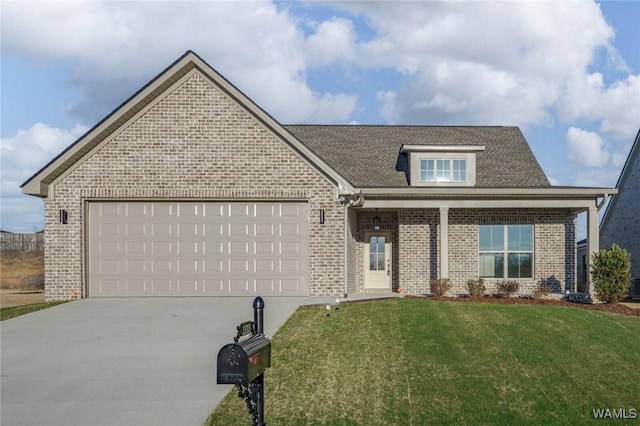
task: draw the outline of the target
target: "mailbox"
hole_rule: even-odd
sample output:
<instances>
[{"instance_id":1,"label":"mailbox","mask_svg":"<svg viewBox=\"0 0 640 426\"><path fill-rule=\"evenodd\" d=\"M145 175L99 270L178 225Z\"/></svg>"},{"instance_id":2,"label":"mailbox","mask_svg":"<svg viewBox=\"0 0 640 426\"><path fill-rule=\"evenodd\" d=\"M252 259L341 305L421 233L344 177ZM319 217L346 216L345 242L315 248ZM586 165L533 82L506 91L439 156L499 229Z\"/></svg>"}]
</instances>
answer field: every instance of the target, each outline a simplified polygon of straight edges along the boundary
<instances>
[{"instance_id":1,"label":"mailbox","mask_svg":"<svg viewBox=\"0 0 640 426\"><path fill-rule=\"evenodd\" d=\"M263 334L259 333L239 342L227 344L218 351L217 364L217 384L232 384L248 386L253 381L271 365L271 343Z\"/></svg>"}]
</instances>

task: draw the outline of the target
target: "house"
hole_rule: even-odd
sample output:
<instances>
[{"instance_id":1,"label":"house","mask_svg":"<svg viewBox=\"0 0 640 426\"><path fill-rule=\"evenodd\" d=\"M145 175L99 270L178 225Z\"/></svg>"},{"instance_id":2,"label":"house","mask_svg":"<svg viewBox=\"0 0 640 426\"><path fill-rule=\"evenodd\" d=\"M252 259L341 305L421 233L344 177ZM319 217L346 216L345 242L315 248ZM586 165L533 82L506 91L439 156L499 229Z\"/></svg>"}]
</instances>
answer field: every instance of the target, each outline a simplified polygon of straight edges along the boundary
<instances>
[{"instance_id":1,"label":"house","mask_svg":"<svg viewBox=\"0 0 640 426\"><path fill-rule=\"evenodd\" d=\"M589 212L588 248L594 252L598 248L597 209L614 188L551 187L518 127L281 125L193 52L188 52L21 185L24 193L44 198L46 232L45 279L47 300L81 297L264 295L342 296L360 292L402 291L412 294L429 293L432 278L449 278L453 284L452 293L466 293L466 280L484 276L491 286L501 279L516 279L526 293L539 283L548 283L558 292L576 288L575 217L580 212Z\"/></svg>"},{"instance_id":2,"label":"house","mask_svg":"<svg viewBox=\"0 0 640 426\"><path fill-rule=\"evenodd\" d=\"M635 298L640 298L640 141L640 130L635 139L616 185L618 192L611 200L605 211L600 228L600 239L602 248L609 248L614 243L627 250L631 255L632 266L631 271L633 278L631 292Z\"/></svg>"}]
</instances>

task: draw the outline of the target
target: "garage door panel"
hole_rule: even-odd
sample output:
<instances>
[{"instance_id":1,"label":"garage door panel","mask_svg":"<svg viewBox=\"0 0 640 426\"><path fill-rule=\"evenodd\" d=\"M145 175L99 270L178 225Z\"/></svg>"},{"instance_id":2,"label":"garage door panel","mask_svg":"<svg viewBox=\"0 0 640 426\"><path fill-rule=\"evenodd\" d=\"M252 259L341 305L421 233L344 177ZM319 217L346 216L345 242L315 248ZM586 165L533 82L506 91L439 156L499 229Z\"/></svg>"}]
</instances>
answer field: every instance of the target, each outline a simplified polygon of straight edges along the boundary
<instances>
[{"instance_id":1,"label":"garage door panel","mask_svg":"<svg viewBox=\"0 0 640 426\"><path fill-rule=\"evenodd\" d=\"M161 222L157 223L152 223L150 226L151 230L151 234L155 237L164 237L162 236L168 237L173 235L173 227L171 223Z\"/></svg>"},{"instance_id":2,"label":"garage door panel","mask_svg":"<svg viewBox=\"0 0 640 426\"><path fill-rule=\"evenodd\" d=\"M125 272L122 266L122 261L115 259L101 259L98 263L98 267L101 274L104 275L115 274L119 274Z\"/></svg>"},{"instance_id":3,"label":"garage door panel","mask_svg":"<svg viewBox=\"0 0 640 426\"><path fill-rule=\"evenodd\" d=\"M146 254L147 250L147 243L143 241L127 241L126 244L126 254L129 255L142 255Z\"/></svg>"},{"instance_id":4,"label":"garage door panel","mask_svg":"<svg viewBox=\"0 0 640 426\"><path fill-rule=\"evenodd\" d=\"M201 242L193 241L179 241L176 243L178 248L177 254L181 256L186 256L198 254L200 250L198 248Z\"/></svg>"},{"instance_id":5,"label":"garage door panel","mask_svg":"<svg viewBox=\"0 0 640 426\"><path fill-rule=\"evenodd\" d=\"M274 236L275 226L273 223L256 223L255 226L255 236L258 237L266 237L271 238Z\"/></svg>"},{"instance_id":6,"label":"garage door panel","mask_svg":"<svg viewBox=\"0 0 640 426\"><path fill-rule=\"evenodd\" d=\"M126 235L131 236L146 236L147 234L147 227L146 223L127 223L125 229Z\"/></svg>"},{"instance_id":7,"label":"garage door panel","mask_svg":"<svg viewBox=\"0 0 640 426\"><path fill-rule=\"evenodd\" d=\"M231 223L229 226L229 236L232 237L248 237L249 235L249 231L250 227L248 223Z\"/></svg>"},{"instance_id":8,"label":"garage door panel","mask_svg":"<svg viewBox=\"0 0 640 426\"><path fill-rule=\"evenodd\" d=\"M109 237L115 237L119 238L122 234L120 225L116 223L103 223L99 225L99 236L104 238Z\"/></svg>"},{"instance_id":9,"label":"garage door panel","mask_svg":"<svg viewBox=\"0 0 640 426\"><path fill-rule=\"evenodd\" d=\"M246 279L229 279L229 291L231 292L242 293L247 293L250 289L249 285L249 281Z\"/></svg>"},{"instance_id":10,"label":"garage door panel","mask_svg":"<svg viewBox=\"0 0 640 426\"><path fill-rule=\"evenodd\" d=\"M280 282L280 289L279 287L280 292L296 292L300 291L301 287L301 282L299 279L295 278L284 278L279 280Z\"/></svg>"},{"instance_id":11,"label":"garage door panel","mask_svg":"<svg viewBox=\"0 0 640 426\"><path fill-rule=\"evenodd\" d=\"M160 257L164 255L174 255L173 242L165 240L160 240L158 241L151 241L148 243L151 247L153 257Z\"/></svg>"},{"instance_id":12,"label":"garage door panel","mask_svg":"<svg viewBox=\"0 0 640 426\"><path fill-rule=\"evenodd\" d=\"M194 294L198 293L198 279L190 279L177 279L177 289L180 295L187 295Z\"/></svg>"},{"instance_id":13,"label":"garage door panel","mask_svg":"<svg viewBox=\"0 0 640 426\"><path fill-rule=\"evenodd\" d=\"M300 234L300 226L296 223L285 223L280 225L280 236L285 237L298 237Z\"/></svg>"},{"instance_id":14,"label":"garage door panel","mask_svg":"<svg viewBox=\"0 0 640 426\"><path fill-rule=\"evenodd\" d=\"M271 273L275 272L275 268L276 262L272 259L257 259L254 261L255 265L255 272L259 274L267 273Z\"/></svg>"},{"instance_id":15,"label":"garage door panel","mask_svg":"<svg viewBox=\"0 0 640 426\"><path fill-rule=\"evenodd\" d=\"M271 295L305 295L308 270L308 209L306 203L231 202L169 202L125 203L89 202L88 267L89 297L133 296L228 295Z\"/></svg>"},{"instance_id":16,"label":"garage door panel","mask_svg":"<svg viewBox=\"0 0 640 426\"><path fill-rule=\"evenodd\" d=\"M126 283L126 290L128 294L144 295L147 291L146 281L143 279L129 279Z\"/></svg>"},{"instance_id":17,"label":"garage door panel","mask_svg":"<svg viewBox=\"0 0 640 426\"><path fill-rule=\"evenodd\" d=\"M144 259L126 259L125 264L125 274L131 274L144 273L148 271L147 265L147 261Z\"/></svg>"},{"instance_id":18,"label":"garage door panel","mask_svg":"<svg viewBox=\"0 0 640 426\"><path fill-rule=\"evenodd\" d=\"M211 238L219 237L225 235L225 230L226 228L223 223L204 223L203 226L203 236Z\"/></svg>"},{"instance_id":19,"label":"garage door panel","mask_svg":"<svg viewBox=\"0 0 640 426\"><path fill-rule=\"evenodd\" d=\"M255 282L255 288L256 292L263 292L272 293L276 289L275 284L275 280L273 279L256 279Z\"/></svg>"},{"instance_id":20,"label":"garage door panel","mask_svg":"<svg viewBox=\"0 0 640 426\"><path fill-rule=\"evenodd\" d=\"M173 264L175 260L171 259L162 259L156 258L151 261L151 273L156 274L169 274L174 272L175 268Z\"/></svg>"},{"instance_id":21,"label":"garage door panel","mask_svg":"<svg viewBox=\"0 0 640 426\"><path fill-rule=\"evenodd\" d=\"M148 211L153 218L158 221L163 219L167 220L174 216L175 209L175 205L172 203L151 203Z\"/></svg>"},{"instance_id":22,"label":"garage door panel","mask_svg":"<svg viewBox=\"0 0 640 426\"><path fill-rule=\"evenodd\" d=\"M231 274L238 273L243 273L252 272L254 271L249 269L249 259L237 259L233 258L229 260L229 271Z\"/></svg>"},{"instance_id":23,"label":"garage door panel","mask_svg":"<svg viewBox=\"0 0 640 426\"><path fill-rule=\"evenodd\" d=\"M102 241L99 248L100 250L105 256L114 255L118 256L121 252L121 246L120 242L116 241Z\"/></svg>"},{"instance_id":24,"label":"garage door panel","mask_svg":"<svg viewBox=\"0 0 640 426\"><path fill-rule=\"evenodd\" d=\"M172 292L172 284L173 284L172 280L166 279L151 279L151 286L150 290L153 295L162 295L160 296L170 295Z\"/></svg>"}]
</instances>

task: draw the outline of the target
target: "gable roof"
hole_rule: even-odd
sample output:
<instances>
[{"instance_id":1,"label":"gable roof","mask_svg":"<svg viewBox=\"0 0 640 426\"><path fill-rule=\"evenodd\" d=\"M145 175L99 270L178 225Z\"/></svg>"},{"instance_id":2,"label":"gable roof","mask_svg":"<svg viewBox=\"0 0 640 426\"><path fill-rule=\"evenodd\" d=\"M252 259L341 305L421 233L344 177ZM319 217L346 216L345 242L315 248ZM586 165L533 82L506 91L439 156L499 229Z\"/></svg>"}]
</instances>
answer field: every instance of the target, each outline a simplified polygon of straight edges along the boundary
<instances>
[{"instance_id":1,"label":"gable roof","mask_svg":"<svg viewBox=\"0 0 640 426\"><path fill-rule=\"evenodd\" d=\"M408 162L407 154L400 151L403 144L456 146L483 145L485 150L476 154L476 188L501 187L505 188L526 187L547 187L551 186L520 130L516 127L446 126L392 126L346 125L342 126L302 125L287 125L286 128L356 187L409 187L407 175Z\"/></svg>"},{"instance_id":2,"label":"gable roof","mask_svg":"<svg viewBox=\"0 0 640 426\"><path fill-rule=\"evenodd\" d=\"M630 182L629 178L632 173L633 167L640 167L640 130L639 130L624 165L615 187L620 193L626 185L633 185L635 182ZM600 231L601 235L602 235L609 222L612 215L616 208L619 196L614 195L606 208L601 222Z\"/></svg>"},{"instance_id":3,"label":"gable roof","mask_svg":"<svg viewBox=\"0 0 640 426\"><path fill-rule=\"evenodd\" d=\"M275 134L297 154L314 167L330 180L352 192L353 190L340 174L330 167L314 152L288 132L283 126L193 52L188 51L96 125L58 155L21 185L23 193L41 197L50 196L50 186L75 168L91 155L92 151L99 148L101 144L111 139L118 131L161 99L171 87L193 71L199 72L221 91Z\"/></svg>"}]
</instances>

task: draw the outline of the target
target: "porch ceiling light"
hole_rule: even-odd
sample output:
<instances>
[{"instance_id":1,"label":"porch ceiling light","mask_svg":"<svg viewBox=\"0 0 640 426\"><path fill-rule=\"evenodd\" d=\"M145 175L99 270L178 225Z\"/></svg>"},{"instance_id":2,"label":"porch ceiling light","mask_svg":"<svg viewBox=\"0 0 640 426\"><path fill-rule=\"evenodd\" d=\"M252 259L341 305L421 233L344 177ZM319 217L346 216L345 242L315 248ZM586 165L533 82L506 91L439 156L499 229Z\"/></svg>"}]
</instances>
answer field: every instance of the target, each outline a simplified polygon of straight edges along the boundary
<instances>
[{"instance_id":1,"label":"porch ceiling light","mask_svg":"<svg viewBox=\"0 0 640 426\"><path fill-rule=\"evenodd\" d=\"M380 217L379 217L376 212L376 216L374 216L373 221L373 227L375 231L381 230L380 229Z\"/></svg>"}]
</instances>

